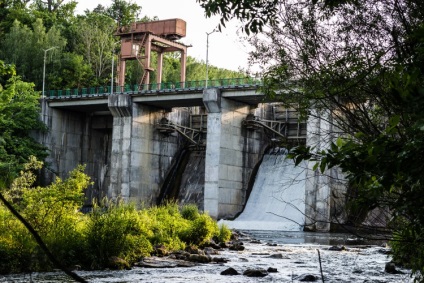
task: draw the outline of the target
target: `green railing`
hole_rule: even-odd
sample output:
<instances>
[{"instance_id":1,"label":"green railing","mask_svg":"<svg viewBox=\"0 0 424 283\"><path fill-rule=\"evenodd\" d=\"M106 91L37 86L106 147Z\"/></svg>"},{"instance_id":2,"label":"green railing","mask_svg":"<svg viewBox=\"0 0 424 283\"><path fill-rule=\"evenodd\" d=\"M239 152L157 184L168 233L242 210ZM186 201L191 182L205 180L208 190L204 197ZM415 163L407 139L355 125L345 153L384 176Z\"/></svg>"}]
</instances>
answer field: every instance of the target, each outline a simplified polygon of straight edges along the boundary
<instances>
[{"instance_id":1,"label":"green railing","mask_svg":"<svg viewBox=\"0 0 424 283\"><path fill-rule=\"evenodd\" d=\"M112 91L110 84L109 86L103 86L80 88L61 90L51 90L46 93L46 96L50 98L62 98L104 96L119 93L139 94L168 92L170 91L189 90L204 89L206 86L206 80L201 80L199 81L175 82L174 83L168 82L158 84L158 83L139 85L134 85L114 86ZM226 88L249 87L262 85L262 80L253 78L246 77L248 78L233 78L209 80L207 82L207 88Z\"/></svg>"}]
</instances>

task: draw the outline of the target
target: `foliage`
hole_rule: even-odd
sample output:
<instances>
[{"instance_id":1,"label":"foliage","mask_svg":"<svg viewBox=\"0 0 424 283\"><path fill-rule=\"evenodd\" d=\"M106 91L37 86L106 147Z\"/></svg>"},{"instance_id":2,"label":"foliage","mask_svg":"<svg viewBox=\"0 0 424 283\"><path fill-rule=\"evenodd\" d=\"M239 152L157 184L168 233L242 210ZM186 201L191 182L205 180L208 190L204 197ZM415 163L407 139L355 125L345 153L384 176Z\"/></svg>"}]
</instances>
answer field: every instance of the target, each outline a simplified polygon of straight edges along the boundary
<instances>
[{"instance_id":1,"label":"foliage","mask_svg":"<svg viewBox=\"0 0 424 283\"><path fill-rule=\"evenodd\" d=\"M91 82L87 81L96 85L101 85L110 81L110 77L112 56L114 52L115 44L118 40L113 36L117 26L111 18L99 13L87 12L84 17L78 17L73 26L72 27L73 42L72 43L74 53L83 56L83 58L91 68L94 78ZM76 87L75 82L72 88ZM82 64L85 62L81 62L78 64Z\"/></svg>"},{"instance_id":2,"label":"foliage","mask_svg":"<svg viewBox=\"0 0 424 283\"><path fill-rule=\"evenodd\" d=\"M205 10L206 17L210 17L214 15L221 15L221 25L225 26L225 23L234 17L238 19L246 22L243 29L248 34L251 32L255 33L260 32L267 23L274 23L278 12L277 6L279 1L277 0L228 0L224 1L206 0L197 0ZM218 27L221 31L221 26Z\"/></svg>"},{"instance_id":3,"label":"foliage","mask_svg":"<svg viewBox=\"0 0 424 283\"><path fill-rule=\"evenodd\" d=\"M30 135L31 131L38 130L42 131L46 128L39 120L39 105L38 100L39 94L35 92L33 84L24 82L19 77L15 75L15 70L13 66L0 61L0 172L3 177L10 176L16 176L22 166L29 158L32 155L42 159L46 156L46 149L35 141Z\"/></svg>"},{"instance_id":4,"label":"foliage","mask_svg":"<svg viewBox=\"0 0 424 283\"><path fill-rule=\"evenodd\" d=\"M141 8L136 2L119 0L113 1L109 7L100 5L91 11L87 9L83 15L74 15L76 1L53 1L8 1L0 3L0 22L0 58L7 63L15 64L18 74L26 80L34 82L37 89L41 89L44 80L46 90L55 89L67 89L106 85L110 85L112 62L112 58L116 59L119 51L119 39L114 34L118 26L128 25L134 21L140 21L159 20L147 16L139 17ZM180 82L180 62L179 55L167 53L164 57L162 82ZM188 56L186 68L186 80L195 81L205 79L206 64ZM136 85L140 82L144 69L137 60L126 62L126 84ZM230 71L209 65L209 79L242 77L244 73ZM156 67L156 53L153 52L152 68ZM43 81L44 54L46 56L45 61L46 71L45 77ZM151 82L155 83L156 75L154 71L151 75ZM52 47L57 47L48 52L44 51ZM116 60L115 69L118 63Z\"/></svg>"},{"instance_id":5,"label":"foliage","mask_svg":"<svg viewBox=\"0 0 424 283\"><path fill-rule=\"evenodd\" d=\"M344 172L351 188L355 190L353 205L371 209L377 207L386 208L391 212L392 220L390 224L394 234L394 257L403 261L416 272L423 272L423 205L421 196L424 191L422 176L423 164L420 159L424 151L423 142L424 118L422 113L424 89L423 49L424 35L424 2L420 0L403 1L379 0L339 0L307 1L285 0L272 1L238 0L215 1L211 0L197 0L205 9L208 16L220 13L224 22L234 17L244 20L246 32L264 31L251 37L251 42L255 48L250 60L264 65L265 74L263 91L269 96L291 105L297 105L304 117L326 120L333 130L321 138L329 142L317 145L297 148L292 155L296 162L307 159L317 162L314 169L321 172L338 165ZM265 10L257 9L257 5L261 7L273 6ZM339 136L338 140L333 139L335 134Z\"/></svg>"},{"instance_id":6,"label":"foliage","mask_svg":"<svg viewBox=\"0 0 424 283\"><path fill-rule=\"evenodd\" d=\"M186 204L181 210L181 214L184 219L190 220L194 220L198 218L200 216L199 211L197 205L193 204Z\"/></svg>"},{"instance_id":7,"label":"foliage","mask_svg":"<svg viewBox=\"0 0 424 283\"><path fill-rule=\"evenodd\" d=\"M223 224L222 223L219 227L219 232L215 237L216 242L222 242L224 243L230 240L232 233L230 229L229 229L227 225Z\"/></svg>"},{"instance_id":8,"label":"foliage","mask_svg":"<svg viewBox=\"0 0 424 283\"><path fill-rule=\"evenodd\" d=\"M151 233L147 228L145 224L139 216L139 212L136 210L134 205L126 205L121 202L115 204L111 201L104 200L103 205L94 207L88 218L86 234L88 253L92 260L91 268L101 268L107 266L110 257L115 256L122 258L130 262L134 262L141 259L144 256L149 255L152 250L152 246L146 237Z\"/></svg>"},{"instance_id":9,"label":"foliage","mask_svg":"<svg viewBox=\"0 0 424 283\"><path fill-rule=\"evenodd\" d=\"M183 242L180 235L189 225L189 221L186 221L182 216L179 211L178 205L175 203L168 203L163 206L153 207L146 210L145 215L150 218L150 222L152 233L149 239L154 246L163 245L169 250L175 250L184 249L186 245L186 242Z\"/></svg>"},{"instance_id":10,"label":"foliage","mask_svg":"<svg viewBox=\"0 0 424 283\"><path fill-rule=\"evenodd\" d=\"M27 81L36 82L39 88L42 85L43 77L44 55L46 55L46 70L51 69L52 63L59 64L57 60L52 62L53 57L57 59L56 55L66 45L66 41L60 34L58 28L54 26L47 31L42 20L38 18L30 27L22 24L16 19L9 33L5 35L4 39L0 41L0 58L5 58L5 62L16 66L17 73ZM50 72L46 72L46 81L49 82L50 78ZM57 47L51 50L46 53L46 50L53 47Z\"/></svg>"},{"instance_id":11,"label":"foliage","mask_svg":"<svg viewBox=\"0 0 424 283\"><path fill-rule=\"evenodd\" d=\"M83 173L84 167L80 166L71 172L69 178L63 181L59 179L50 186L43 188L33 186L36 179L34 172L42 168L42 163L32 157L19 177L14 180L10 189L4 193L6 197L39 234L49 248L64 265L69 266L77 263L84 252L82 241L82 215L78 209L81 205L83 198L83 192L90 184L88 176ZM4 206L0 206L1 221L0 226L0 252L7 258L14 254L17 256L10 263L1 265L0 268L2 273L27 271L32 270L50 270L52 267L50 262L26 229Z\"/></svg>"},{"instance_id":12,"label":"foliage","mask_svg":"<svg viewBox=\"0 0 424 283\"><path fill-rule=\"evenodd\" d=\"M220 227L206 214L200 213L191 206L179 208L176 203L169 203L163 206L139 210L132 204L126 204L120 201L103 200L100 205L94 205L92 212L83 215L79 210L84 201L82 192L92 183L84 172L84 166L79 166L71 172L66 180L58 179L48 187L37 187L33 185L36 180L35 172L42 167L42 163L31 157L18 178L14 180L9 190L5 193L6 197L39 234L50 250L64 266L79 265L86 269L99 269L108 267L110 258L117 257L123 259L132 264L153 253L156 246L163 246L170 250L182 250L189 244L202 245L213 238L228 241L230 233L227 227ZM25 228L4 206L0 204L0 256L4 259L0 263L0 274L15 272L50 270L54 267ZM192 219L185 219L181 211L190 212Z\"/></svg>"},{"instance_id":13,"label":"foliage","mask_svg":"<svg viewBox=\"0 0 424 283\"><path fill-rule=\"evenodd\" d=\"M132 22L134 22L138 20L138 16L140 12L141 8L141 6L140 6L135 3L131 1L116 0L112 0L112 5L108 8L106 9L105 13L110 17L115 20L118 26L124 26L128 25Z\"/></svg>"},{"instance_id":14,"label":"foliage","mask_svg":"<svg viewBox=\"0 0 424 283\"><path fill-rule=\"evenodd\" d=\"M279 23L280 12L279 7L281 3L286 3L286 1L276 0L196 0L205 11L206 18L216 15L221 17L219 29L221 31L221 25L225 27L226 22L230 21L231 19L235 18L243 22L243 31L248 34L262 32L267 25L273 25ZM356 5L366 0L309 0L302 3L311 4L322 4L326 9L332 10L344 4Z\"/></svg>"},{"instance_id":15,"label":"foliage","mask_svg":"<svg viewBox=\"0 0 424 283\"><path fill-rule=\"evenodd\" d=\"M204 244L214 236L219 234L218 228L216 224L208 214L203 214L198 217L192 221L190 226L182 232L181 237L184 241L196 245L200 245Z\"/></svg>"}]
</instances>

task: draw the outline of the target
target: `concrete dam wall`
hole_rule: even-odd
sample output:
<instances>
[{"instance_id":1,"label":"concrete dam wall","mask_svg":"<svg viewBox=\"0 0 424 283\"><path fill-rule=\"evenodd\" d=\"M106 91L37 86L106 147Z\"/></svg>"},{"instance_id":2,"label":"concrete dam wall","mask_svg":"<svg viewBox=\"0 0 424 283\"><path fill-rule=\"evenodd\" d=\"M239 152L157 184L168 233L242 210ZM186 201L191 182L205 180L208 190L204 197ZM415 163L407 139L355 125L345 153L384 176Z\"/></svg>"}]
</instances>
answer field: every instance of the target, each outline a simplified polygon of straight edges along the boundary
<instances>
[{"instance_id":1,"label":"concrete dam wall","mask_svg":"<svg viewBox=\"0 0 424 283\"><path fill-rule=\"evenodd\" d=\"M307 132L305 124L299 124L290 111L282 110L280 105L271 103L249 103L248 97L243 101L235 99L244 92L230 90L206 89L200 97L190 100L185 107L171 97L164 105L163 97L136 97L126 94L116 94L105 99L77 101L48 101L42 116L50 130L48 135L38 137L50 150L44 177L46 182L52 181L56 175L64 179L67 173L79 164L86 164L86 171L95 184L87 190L87 205L103 197L118 198L145 206L155 205L169 198L179 199L181 203L195 203L216 219L233 218L244 210L252 184L252 180L266 149L282 142L281 137L294 137L294 141L325 144L321 138L322 132L332 130L326 128L325 119L309 120ZM325 231L329 229L328 221L330 217L332 185L323 176L311 170L313 165L307 164L308 169L302 190L296 190L296 194L304 194L303 205L300 209L306 216L304 222L318 217L323 220L310 225L312 229ZM192 122L195 115L205 117L200 126ZM288 172L275 171L275 176L284 175ZM186 96L177 93L175 99ZM168 128L158 127L165 122Z\"/></svg>"}]
</instances>

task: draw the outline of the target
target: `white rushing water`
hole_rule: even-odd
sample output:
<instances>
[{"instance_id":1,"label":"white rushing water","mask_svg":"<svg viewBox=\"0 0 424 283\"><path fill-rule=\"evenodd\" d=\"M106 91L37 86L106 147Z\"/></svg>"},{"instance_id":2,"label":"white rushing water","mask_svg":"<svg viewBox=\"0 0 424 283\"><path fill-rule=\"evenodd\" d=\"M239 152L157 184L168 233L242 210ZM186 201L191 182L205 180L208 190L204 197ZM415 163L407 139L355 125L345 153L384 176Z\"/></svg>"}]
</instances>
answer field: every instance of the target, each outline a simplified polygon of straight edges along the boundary
<instances>
[{"instance_id":1,"label":"white rushing water","mask_svg":"<svg viewBox=\"0 0 424 283\"><path fill-rule=\"evenodd\" d=\"M265 154L257 174L252 191L250 195L244 210L234 221L222 220L219 223L224 223L232 229L253 230L261 230L302 231L302 226L305 221L305 191L306 169L302 164L295 166L293 159L288 159L286 154L282 153L275 154Z\"/></svg>"}]
</instances>

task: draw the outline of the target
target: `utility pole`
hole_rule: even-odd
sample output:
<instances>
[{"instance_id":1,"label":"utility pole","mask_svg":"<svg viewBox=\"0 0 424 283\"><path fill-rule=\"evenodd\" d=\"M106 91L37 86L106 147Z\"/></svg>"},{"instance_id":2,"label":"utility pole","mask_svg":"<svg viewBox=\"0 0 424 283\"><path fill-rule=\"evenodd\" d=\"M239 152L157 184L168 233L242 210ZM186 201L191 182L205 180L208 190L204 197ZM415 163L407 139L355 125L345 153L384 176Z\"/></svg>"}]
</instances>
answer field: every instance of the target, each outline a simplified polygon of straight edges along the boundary
<instances>
[{"instance_id":1,"label":"utility pole","mask_svg":"<svg viewBox=\"0 0 424 283\"><path fill-rule=\"evenodd\" d=\"M114 83L114 61L115 49L115 45L118 43L120 43L120 41L116 41L118 42L113 43L112 56L111 79L111 90L110 94L113 95Z\"/></svg>"},{"instance_id":2,"label":"utility pole","mask_svg":"<svg viewBox=\"0 0 424 283\"><path fill-rule=\"evenodd\" d=\"M208 84L208 55L209 39L209 35L217 31L215 28L214 30L208 33L209 32L206 32L207 36L206 53L206 73L205 88L207 88Z\"/></svg>"},{"instance_id":3,"label":"utility pole","mask_svg":"<svg viewBox=\"0 0 424 283\"><path fill-rule=\"evenodd\" d=\"M56 46L46 49L44 49L44 56L43 73L42 90L42 99L46 98L45 97L45 79L46 63L46 58L47 52L56 48L59 48Z\"/></svg>"}]
</instances>

